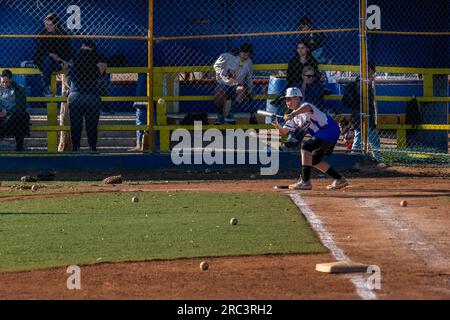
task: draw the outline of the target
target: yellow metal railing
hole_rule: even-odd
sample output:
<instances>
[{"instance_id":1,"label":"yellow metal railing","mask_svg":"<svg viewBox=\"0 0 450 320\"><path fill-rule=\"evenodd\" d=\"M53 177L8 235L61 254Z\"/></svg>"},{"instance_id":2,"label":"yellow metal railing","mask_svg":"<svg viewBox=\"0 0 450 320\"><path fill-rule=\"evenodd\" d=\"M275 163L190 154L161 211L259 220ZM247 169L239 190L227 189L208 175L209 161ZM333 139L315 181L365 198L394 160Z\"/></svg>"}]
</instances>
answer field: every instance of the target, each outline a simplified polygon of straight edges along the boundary
<instances>
[{"instance_id":1,"label":"yellow metal railing","mask_svg":"<svg viewBox=\"0 0 450 320\"><path fill-rule=\"evenodd\" d=\"M160 137L160 150L168 150L170 141L170 131L182 128L187 129L193 129L193 126L167 125L167 102L178 101L212 101L215 96L163 96L163 89L164 75L182 72L214 72L212 66L179 66L177 67L153 67L153 101L157 102L162 97L163 103L156 103L156 123L151 131L159 131ZM48 151L57 151L57 131L70 131L70 126L60 126L57 122L57 103L67 101L67 97L27 97L27 102L42 102L47 104L48 126L33 126L31 131L47 132L47 139ZM450 97L433 97L433 75L440 74L450 74L450 69L390 67L378 66L376 72L394 73L423 74L424 96L416 98L420 102L450 102ZM404 124L404 116L383 115L379 117L378 129L391 130L397 130L397 142L399 147L403 147L407 129L433 130L450 130L450 125L441 125L427 124L419 126L409 126ZM99 125L98 131L122 131L149 130L149 125ZM111 96L102 98L103 102L148 102L149 97L135 96ZM347 65L319 65L319 70L349 72L359 72L359 66ZM127 67L125 68L108 68L106 72L118 74L141 73L147 74L148 67ZM270 125L261 124L257 125L237 124L238 125L202 126L205 130L211 128L226 129L247 128L262 129L270 128ZM254 71L270 71L287 70L288 64L260 64L254 66ZM407 102L411 100L411 96L376 96L375 101ZM24 68L10 68L14 74L27 75L37 75L41 72L36 69ZM275 97L276 95L260 94L252 96L254 100L267 100ZM342 99L342 95L327 95L324 99L338 101ZM52 75L51 90L56 93L56 74Z\"/></svg>"},{"instance_id":2,"label":"yellow metal railing","mask_svg":"<svg viewBox=\"0 0 450 320\"><path fill-rule=\"evenodd\" d=\"M210 101L214 100L214 96L165 96L162 94L163 90L163 79L166 74L185 72L214 72L213 66L177 66L173 67L154 67L154 102L163 97L163 103L157 103L157 114L155 130L160 132L160 150L168 150L170 141L170 131L178 129L193 129L193 126L189 126L167 125L167 102L180 101ZM390 73L422 74L424 83L424 97L417 97L418 102L450 102L450 97L434 97L432 87L432 76L438 74L450 74L450 69L424 68L390 67L377 66L377 72ZM393 130L397 130L397 143L400 148L404 146L406 134L406 130L412 129L435 130L450 130L450 125L436 125L430 124L416 127L404 125L405 116L379 115L378 118L379 122L378 129ZM360 72L360 67L351 65L319 65L319 70L326 71L356 72ZM288 64L260 64L254 66L254 71L270 71L287 70ZM406 102L411 100L412 96L376 96L374 101ZM244 127L240 123L239 125L209 126L203 126L204 129L213 128L262 128L270 128L270 125L248 125ZM274 98L274 95L254 95L253 100L264 100ZM324 99L328 100L338 101L342 99L342 95L327 95Z\"/></svg>"},{"instance_id":3,"label":"yellow metal railing","mask_svg":"<svg viewBox=\"0 0 450 320\"><path fill-rule=\"evenodd\" d=\"M47 126L32 126L31 130L38 132L47 132L47 149L52 152L57 151L57 134L61 131L70 131L70 126L60 126L57 121L57 107L59 102L67 102L67 97L58 97L27 97L27 102L42 102L47 104ZM102 125L98 126L98 131L123 131L148 130L148 126L144 125L139 126L135 125ZM148 102L148 97L136 96L116 96L114 97L102 97L102 101L107 102ZM148 69L145 67L127 67L125 68L107 68L106 73L114 74L147 73ZM40 75L41 73L38 69L30 68L10 68L13 74L24 75ZM56 73L52 75L50 88L54 95L57 91L57 83L56 79L57 75ZM4 69L0 68L0 72Z\"/></svg>"}]
</instances>

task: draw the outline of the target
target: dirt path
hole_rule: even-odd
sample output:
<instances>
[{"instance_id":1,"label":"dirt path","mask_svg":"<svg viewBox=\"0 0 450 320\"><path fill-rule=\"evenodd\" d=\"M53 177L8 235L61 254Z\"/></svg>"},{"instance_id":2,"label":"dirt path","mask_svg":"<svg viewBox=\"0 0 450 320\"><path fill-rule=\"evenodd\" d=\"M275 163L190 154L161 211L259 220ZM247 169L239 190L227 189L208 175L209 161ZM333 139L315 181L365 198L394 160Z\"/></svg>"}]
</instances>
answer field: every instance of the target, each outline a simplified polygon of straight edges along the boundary
<instances>
[{"instance_id":1,"label":"dirt path","mask_svg":"<svg viewBox=\"0 0 450 320\"><path fill-rule=\"evenodd\" d=\"M333 235L335 242L353 260L381 267L382 289L377 293L380 298L395 299L420 299L424 298L443 299L450 299L450 234L450 180L437 178L405 179L385 179L353 180L351 186L342 191L332 193L326 192L303 192L302 196L313 211L318 215L326 229ZM408 207L400 207L400 200L407 200ZM322 184L318 183L319 190Z\"/></svg>"},{"instance_id":2,"label":"dirt path","mask_svg":"<svg viewBox=\"0 0 450 320\"><path fill-rule=\"evenodd\" d=\"M384 299L450 299L450 235L450 179L423 178L398 178L352 179L350 187L340 191L331 192L324 190L328 180L322 179L314 180L314 191L300 192L301 196L323 223L337 245L353 260L379 266L382 274L382 289L375 291L378 297ZM82 291L70 291L66 289L67 274L65 268L15 273L0 273L0 299L50 299L54 298L71 299L283 299L359 299L354 286L345 276L324 274L314 271L316 263L333 261L331 254L314 255L293 255L217 258L209 259L212 268L203 272L199 268L200 259L189 259L132 263L102 264L82 267ZM245 181L172 183L159 183L143 185L132 185L72 187L51 195L34 194L20 197L14 195L1 197L0 202L35 197L63 196L74 193L97 192L175 191L180 190L230 192L286 192L272 189L272 185L285 185L292 181L251 180ZM405 209L398 205L405 198L409 203Z\"/></svg>"}]
</instances>

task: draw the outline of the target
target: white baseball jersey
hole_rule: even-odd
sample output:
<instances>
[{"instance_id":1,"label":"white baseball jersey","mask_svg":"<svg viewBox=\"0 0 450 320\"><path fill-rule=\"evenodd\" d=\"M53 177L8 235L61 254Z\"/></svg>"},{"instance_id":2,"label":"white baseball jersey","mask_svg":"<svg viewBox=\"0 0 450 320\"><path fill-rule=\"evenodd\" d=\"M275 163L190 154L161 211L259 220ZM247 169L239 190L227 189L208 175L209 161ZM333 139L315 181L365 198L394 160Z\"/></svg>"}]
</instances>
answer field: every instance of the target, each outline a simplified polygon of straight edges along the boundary
<instances>
[{"instance_id":1,"label":"white baseball jersey","mask_svg":"<svg viewBox=\"0 0 450 320\"><path fill-rule=\"evenodd\" d=\"M324 113L317 108L313 105L309 103L303 103L300 107L300 109L306 106L310 106L313 111L300 114L285 123L283 127L290 131L294 131L298 128L306 129L307 133L314 137L330 142L335 143L339 139L340 131L338 123L330 116Z\"/></svg>"}]
</instances>

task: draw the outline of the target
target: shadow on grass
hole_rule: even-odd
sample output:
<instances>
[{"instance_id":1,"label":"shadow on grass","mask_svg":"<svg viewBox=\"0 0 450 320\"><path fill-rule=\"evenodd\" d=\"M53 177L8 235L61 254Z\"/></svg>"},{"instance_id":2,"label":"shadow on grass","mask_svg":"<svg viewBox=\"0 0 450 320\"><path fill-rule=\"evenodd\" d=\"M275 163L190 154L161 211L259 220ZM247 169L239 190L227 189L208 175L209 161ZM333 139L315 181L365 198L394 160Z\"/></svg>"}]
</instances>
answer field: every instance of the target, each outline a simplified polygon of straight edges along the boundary
<instances>
[{"instance_id":1,"label":"shadow on grass","mask_svg":"<svg viewBox=\"0 0 450 320\"><path fill-rule=\"evenodd\" d=\"M36 216L42 215L46 215L50 216L53 215L57 216L62 215L67 215L70 213L43 213L45 212L39 213L31 213L23 212L19 213L15 212L16 213L8 212L0 212L0 217L3 216L31 216L38 215Z\"/></svg>"}]
</instances>

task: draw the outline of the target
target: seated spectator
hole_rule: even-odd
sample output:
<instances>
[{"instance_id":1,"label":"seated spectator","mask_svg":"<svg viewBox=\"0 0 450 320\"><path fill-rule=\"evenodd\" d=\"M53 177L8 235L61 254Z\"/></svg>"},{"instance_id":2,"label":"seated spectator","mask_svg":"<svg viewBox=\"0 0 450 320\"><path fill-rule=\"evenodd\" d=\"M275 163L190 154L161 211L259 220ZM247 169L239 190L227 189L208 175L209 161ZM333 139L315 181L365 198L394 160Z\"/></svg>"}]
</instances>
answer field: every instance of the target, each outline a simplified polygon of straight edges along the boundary
<instances>
[{"instance_id":1,"label":"seated spectator","mask_svg":"<svg viewBox=\"0 0 450 320\"><path fill-rule=\"evenodd\" d=\"M18 85L12 80L13 76L12 72L9 70L4 70L1 75L0 80L0 138L9 137L14 137L16 141L16 151L24 151L24 138L30 134L30 117L26 110L26 98L24 89Z\"/></svg>"},{"instance_id":2,"label":"seated spectator","mask_svg":"<svg viewBox=\"0 0 450 320\"><path fill-rule=\"evenodd\" d=\"M311 103L317 107L320 111L325 112L324 107L324 99L325 89L323 84L317 76L313 67L307 66L303 69L302 76L302 80L299 87L303 95L305 102Z\"/></svg>"},{"instance_id":3,"label":"seated spectator","mask_svg":"<svg viewBox=\"0 0 450 320\"><path fill-rule=\"evenodd\" d=\"M253 92L253 66L251 57L253 50L251 43L244 43L240 48L238 53L225 53L221 54L214 64L214 68L216 73L217 86L215 96L215 105L219 111L218 114L216 124L222 124L225 122L233 123L234 121L232 111L224 118L224 109L226 101L229 100L241 103Z\"/></svg>"},{"instance_id":4,"label":"seated spectator","mask_svg":"<svg viewBox=\"0 0 450 320\"><path fill-rule=\"evenodd\" d=\"M297 46L296 54L290 61L288 65L287 74L287 87L300 87L300 83L302 82L302 74L304 67L309 66L313 67L316 73L318 73L318 65L317 61L311 54L307 41L303 39Z\"/></svg>"},{"instance_id":5,"label":"seated spectator","mask_svg":"<svg viewBox=\"0 0 450 320\"><path fill-rule=\"evenodd\" d=\"M148 102L134 102L134 106L136 110L136 125L147 125L147 108ZM141 74L143 73L139 74L138 73L138 77L136 89L136 96L147 96L147 74ZM142 150L143 144L142 145L144 134L145 134L144 130L136 130L136 146L133 151Z\"/></svg>"},{"instance_id":6,"label":"seated spectator","mask_svg":"<svg viewBox=\"0 0 450 320\"><path fill-rule=\"evenodd\" d=\"M50 90L51 77L52 73L61 70L61 66L62 62L71 60L71 49L70 40L65 38L39 38L33 60L35 65L42 71L44 89L47 96L51 96L52 94ZM44 28L38 35L53 36L64 36L66 33L61 25L59 17L55 13L51 13L44 18Z\"/></svg>"},{"instance_id":7,"label":"seated spectator","mask_svg":"<svg viewBox=\"0 0 450 320\"><path fill-rule=\"evenodd\" d=\"M324 54L323 42L325 37L324 33L316 32L310 32L312 29L312 22L309 17L305 16L300 19L300 31L309 32L302 35L301 39L305 40L307 43L311 52L311 53L318 62L319 63L327 63L328 61Z\"/></svg>"}]
</instances>

